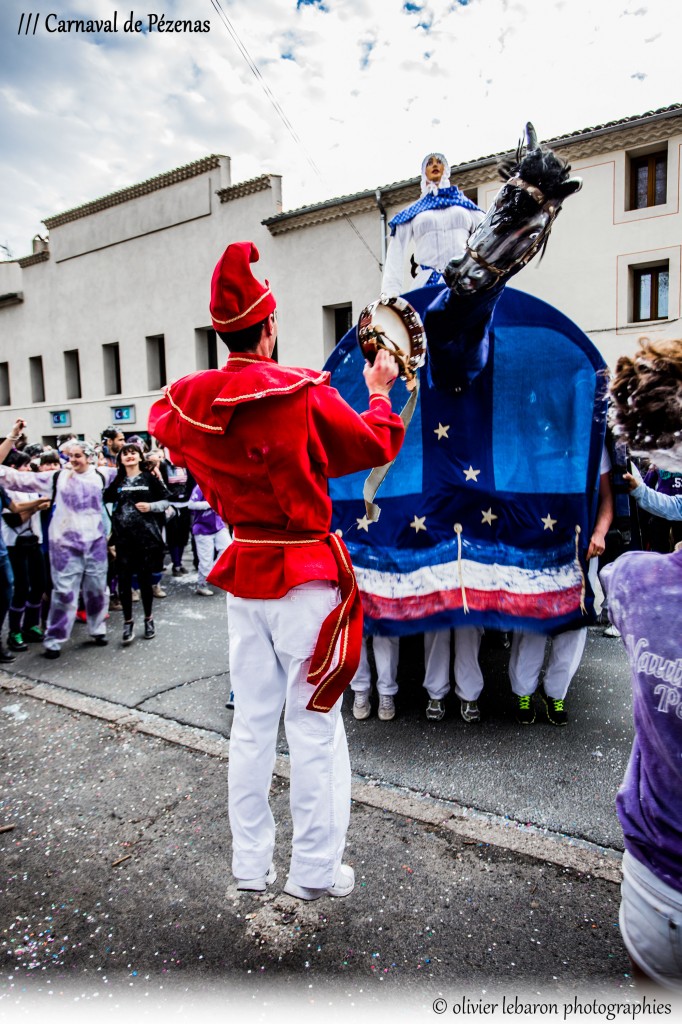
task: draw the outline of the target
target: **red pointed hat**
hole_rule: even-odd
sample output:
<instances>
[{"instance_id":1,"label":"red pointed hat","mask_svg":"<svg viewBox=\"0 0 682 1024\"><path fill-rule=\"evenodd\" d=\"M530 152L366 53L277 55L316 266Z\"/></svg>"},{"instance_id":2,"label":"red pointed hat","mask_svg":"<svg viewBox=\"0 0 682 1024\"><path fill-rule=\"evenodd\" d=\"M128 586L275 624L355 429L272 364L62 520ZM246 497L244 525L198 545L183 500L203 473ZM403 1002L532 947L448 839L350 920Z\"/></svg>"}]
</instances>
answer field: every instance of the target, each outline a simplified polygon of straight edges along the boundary
<instances>
[{"instance_id":1,"label":"red pointed hat","mask_svg":"<svg viewBox=\"0 0 682 1024\"><path fill-rule=\"evenodd\" d=\"M234 242L229 245L218 262L212 275L210 310L214 330L223 333L227 333L244 329L265 319L277 307L267 279L263 284L254 277L250 264L259 261L259 253L253 242Z\"/></svg>"}]
</instances>

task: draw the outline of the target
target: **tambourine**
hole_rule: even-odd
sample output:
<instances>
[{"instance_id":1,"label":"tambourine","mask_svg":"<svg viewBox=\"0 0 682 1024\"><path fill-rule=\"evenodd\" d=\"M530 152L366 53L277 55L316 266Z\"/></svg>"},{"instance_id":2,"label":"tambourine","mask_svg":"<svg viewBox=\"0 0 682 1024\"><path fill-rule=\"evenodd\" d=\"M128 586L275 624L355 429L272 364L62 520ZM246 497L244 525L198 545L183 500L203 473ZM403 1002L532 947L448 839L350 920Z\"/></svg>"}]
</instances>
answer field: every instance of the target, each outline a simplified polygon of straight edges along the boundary
<instances>
[{"instance_id":1,"label":"tambourine","mask_svg":"<svg viewBox=\"0 0 682 1024\"><path fill-rule=\"evenodd\" d=\"M406 383L408 390L413 391L417 378L417 371L425 362L426 338L422 321L415 309L402 297L383 297L365 307L360 314L357 331L359 344L364 357L373 365L378 349L385 349L393 355L399 366L399 375Z\"/></svg>"}]
</instances>

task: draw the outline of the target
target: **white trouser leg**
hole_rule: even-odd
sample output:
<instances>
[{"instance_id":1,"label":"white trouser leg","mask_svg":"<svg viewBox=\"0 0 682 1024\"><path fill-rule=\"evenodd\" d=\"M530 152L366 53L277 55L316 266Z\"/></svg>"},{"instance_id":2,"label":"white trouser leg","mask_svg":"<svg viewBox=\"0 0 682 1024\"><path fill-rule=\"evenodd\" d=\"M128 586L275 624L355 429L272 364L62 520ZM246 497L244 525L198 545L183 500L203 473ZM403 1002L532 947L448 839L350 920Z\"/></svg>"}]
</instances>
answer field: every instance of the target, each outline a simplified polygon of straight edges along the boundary
<instances>
[{"instance_id":1,"label":"white trouser leg","mask_svg":"<svg viewBox=\"0 0 682 1024\"><path fill-rule=\"evenodd\" d=\"M202 534L194 533L194 540L196 548L198 564L198 577L197 582L198 586L205 586L207 577L213 567L215 561L214 550L214 535L210 534Z\"/></svg>"},{"instance_id":2,"label":"white trouser leg","mask_svg":"<svg viewBox=\"0 0 682 1024\"><path fill-rule=\"evenodd\" d=\"M566 697L571 681L579 666L585 647L587 636L587 627L577 630L569 631L556 635L551 642L551 649L548 664L544 675L543 688L548 697L557 700L562 700Z\"/></svg>"},{"instance_id":3,"label":"white trouser leg","mask_svg":"<svg viewBox=\"0 0 682 1024\"><path fill-rule=\"evenodd\" d=\"M377 691L379 695L395 695L398 691L398 685L396 681L399 656L399 637L373 636L373 648L377 671Z\"/></svg>"},{"instance_id":4,"label":"white trouser leg","mask_svg":"<svg viewBox=\"0 0 682 1024\"><path fill-rule=\"evenodd\" d=\"M354 692L360 692L369 691L371 687L371 672L369 663L367 650L369 642L367 638L363 638L361 649L360 663L350 685Z\"/></svg>"},{"instance_id":5,"label":"white trouser leg","mask_svg":"<svg viewBox=\"0 0 682 1024\"><path fill-rule=\"evenodd\" d=\"M450 689L449 675L450 671L450 630L424 632L425 677L423 685L431 699L442 700L446 696Z\"/></svg>"},{"instance_id":6,"label":"white trouser leg","mask_svg":"<svg viewBox=\"0 0 682 1024\"><path fill-rule=\"evenodd\" d=\"M539 681L539 676L544 660L547 635L533 632L515 631L512 635L511 651L509 665L509 673L512 692L519 696L532 695L536 691Z\"/></svg>"},{"instance_id":7,"label":"white trouser leg","mask_svg":"<svg viewBox=\"0 0 682 1024\"><path fill-rule=\"evenodd\" d=\"M293 823L293 846L289 878L298 885L323 888L333 885L342 858L350 812L350 766L339 701L328 714L305 710L314 689L305 678L322 621L338 602L338 588L320 582L295 588L279 600L257 601L228 597L231 678L236 702L230 745L230 822L234 839L233 870L236 877L249 878L264 875L271 861L274 844L274 823L267 799L274 761L278 722L285 699L285 725L291 760L291 808Z\"/></svg>"},{"instance_id":8,"label":"white trouser leg","mask_svg":"<svg viewBox=\"0 0 682 1024\"><path fill-rule=\"evenodd\" d=\"M484 632L482 627L471 626L458 628L454 630L455 650L454 660L455 692L461 701L477 701L483 689L484 681L478 659L482 637Z\"/></svg>"},{"instance_id":9,"label":"white trouser leg","mask_svg":"<svg viewBox=\"0 0 682 1024\"><path fill-rule=\"evenodd\" d=\"M269 602L236 598L227 594L231 689L235 692L235 707L230 738L228 774L228 808L233 841L232 870L236 878L257 878L266 873L272 861L275 838L275 825L268 799L275 759L278 727L286 696L286 675L275 655L266 606Z\"/></svg>"}]
</instances>

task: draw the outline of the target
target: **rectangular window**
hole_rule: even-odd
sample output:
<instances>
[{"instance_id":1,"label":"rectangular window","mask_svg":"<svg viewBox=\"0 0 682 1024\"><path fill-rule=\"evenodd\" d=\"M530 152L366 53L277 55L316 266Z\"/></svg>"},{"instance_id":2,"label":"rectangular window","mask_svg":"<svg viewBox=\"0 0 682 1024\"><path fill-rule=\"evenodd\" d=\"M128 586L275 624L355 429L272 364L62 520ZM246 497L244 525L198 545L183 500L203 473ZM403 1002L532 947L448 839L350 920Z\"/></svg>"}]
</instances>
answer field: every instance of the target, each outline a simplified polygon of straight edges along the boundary
<instances>
[{"instance_id":1,"label":"rectangular window","mask_svg":"<svg viewBox=\"0 0 682 1024\"><path fill-rule=\"evenodd\" d=\"M10 383L9 376L9 364L6 362L0 362L0 406L11 405Z\"/></svg>"},{"instance_id":2,"label":"rectangular window","mask_svg":"<svg viewBox=\"0 0 682 1024\"><path fill-rule=\"evenodd\" d=\"M633 315L632 320L636 322L668 318L669 277L669 266L666 262L659 265L645 268L633 268L632 275Z\"/></svg>"},{"instance_id":3,"label":"rectangular window","mask_svg":"<svg viewBox=\"0 0 682 1024\"><path fill-rule=\"evenodd\" d=\"M38 356L29 358L30 379L32 400L33 403L40 403L45 401L45 396L44 375L42 357Z\"/></svg>"},{"instance_id":4,"label":"rectangular window","mask_svg":"<svg viewBox=\"0 0 682 1024\"><path fill-rule=\"evenodd\" d=\"M165 386L167 382L166 368L165 339L163 335L146 337L147 359L148 387L150 391L159 390Z\"/></svg>"},{"instance_id":5,"label":"rectangular window","mask_svg":"<svg viewBox=\"0 0 682 1024\"><path fill-rule=\"evenodd\" d=\"M352 326L352 303L340 303L323 307L323 328L324 356L325 360L329 357L338 343Z\"/></svg>"},{"instance_id":6,"label":"rectangular window","mask_svg":"<svg viewBox=\"0 0 682 1024\"><path fill-rule=\"evenodd\" d=\"M64 352L65 375L66 381L66 393L67 399L78 399L82 397L81 380L79 358L79 354L78 350L69 350Z\"/></svg>"},{"instance_id":7,"label":"rectangular window","mask_svg":"<svg viewBox=\"0 0 682 1024\"><path fill-rule=\"evenodd\" d=\"M219 368L218 351L218 341L216 332L211 328L205 329L195 329L195 336L196 365L198 370L215 369ZM227 357L227 349L220 343L221 350L220 355L224 364Z\"/></svg>"},{"instance_id":8,"label":"rectangular window","mask_svg":"<svg viewBox=\"0 0 682 1024\"><path fill-rule=\"evenodd\" d=\"M642 209L666 203L667 193L667 151L663 150L630 159L630 209Z\"/></svg>"},{"instance_id":9,"label":"rectangular window","mask_svg":"<svg viewBox=\"0 0 682 1024\"><path fill-rule=\"evenodd\" d=\"M120 356L118 343L111 343L102 345L104 370L104 386L106 395L121 394L121 383Z\"/></svg>"}]
</instances>

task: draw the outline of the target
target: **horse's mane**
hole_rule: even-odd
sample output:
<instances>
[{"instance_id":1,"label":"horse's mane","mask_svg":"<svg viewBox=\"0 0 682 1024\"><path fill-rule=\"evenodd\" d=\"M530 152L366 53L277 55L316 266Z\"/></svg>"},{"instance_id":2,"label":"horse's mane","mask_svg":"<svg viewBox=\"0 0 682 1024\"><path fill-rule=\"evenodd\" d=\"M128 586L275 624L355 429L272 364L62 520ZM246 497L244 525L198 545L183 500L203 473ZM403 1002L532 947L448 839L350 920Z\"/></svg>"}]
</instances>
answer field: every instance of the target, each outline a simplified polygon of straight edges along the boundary
<instances>
[{"instance_id":1,"label":"horse's mane","mask_svg":"<svg viewBox=\"0 0 682 1024\"><path fill-rule=\"evenodd\" d=\"M523 154L523 146L521 143L515 154L500 160L497 167L499 176L505 181L516 175L542 191L546 198L556 198L563 197L563 192L560 187L569 179L571 169L570 164L560 158L551 150L543 149L539 146Z\"/></svg>"}]
</instances>

